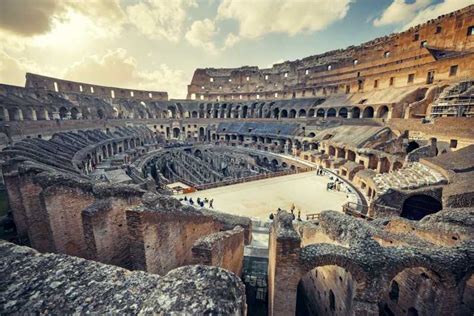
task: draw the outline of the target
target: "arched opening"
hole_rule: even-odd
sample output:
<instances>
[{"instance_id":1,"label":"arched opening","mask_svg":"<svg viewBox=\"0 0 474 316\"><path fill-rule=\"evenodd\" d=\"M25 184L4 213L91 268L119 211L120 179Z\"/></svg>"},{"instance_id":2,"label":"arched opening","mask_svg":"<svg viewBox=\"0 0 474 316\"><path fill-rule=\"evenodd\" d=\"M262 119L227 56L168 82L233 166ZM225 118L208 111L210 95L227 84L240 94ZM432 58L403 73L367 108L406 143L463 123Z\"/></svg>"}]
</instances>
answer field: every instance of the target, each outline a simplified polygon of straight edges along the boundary
<instances>
[{"instance_id":1,"label":"arched opening","mask_svg":"<svg viewBox=\"0 0 474 316\"><path fill-rule=\"evenodd\" d=\"M332 108L331 108L329 109L328 109L327 113L327 117L336 117L337 111L336 113L336 109Z\"/></svg>"},{"instance_id":2,"label":"arched opening","mask_svg":"<svg viewBox=\"0 0 474 316\"><path fill-rule=\"evenodd\" d=\"M352 118L358 118L356 119L360 118L360 108L356 107L355 106L352 110Z\"/></svg>"},{"instance_id":3,"label":"arched opening","mask_svg":"<svg viewBox=\"0 0 474 316\"><path fill-rule=\"evenodd\" d=\"M401 162L397 161L393 163L393 169L391 170L395 171L400 169L404 166L403 165Z\"/></svg>"},{"instance_id":4,"label":"arched opening","mask_svg":"<svg viewBox=\"0 0 474 316\"><path fill-rule=\"evenodd\" d=\"M448 300L444 300L446 289L440 276L438 273L423 267L413 267L404 269L400 272L390 281L390 285L387 287L379 304L380 314L384 316L389 315L442 315L445 308L444 304L450 304Z\"/></svg>"},{"instance_id":5,"label":"arched opening","mask_svg":"<svg viewBox=\"0 0 474 316\"><path fill-rule=\"evenodd\" d=\"M102 109L98 109L97 111L97 115L99 119L104 119L105 116L103 111Z\"/></svg>"},{"instance_id":6,"label":"arched opening","mask_svg":"<svg viewBox=\"0 0 474 316\"><path fill-rule=\"evenodd\" d=\"M59 109L59 113L60 119L65 120L63 119L67 119L67 114L68 110L64 107L62 107Z\"/></svg>"},{"instance_id":7,"label":"arched opening","mask_svg":"<svg viewBox=\"0 0 474 316\"><path fill-rule=\"evenodd\" d=\"M173 138L177 139L178 137L179 139L180 133L180 128L175 127L175 129L174 127L172 131L173 133Z\"/></svg>"},{"instance_id":8,"label":"arched opening","mask_svg":"<svg viewBox=\"0 0 474 316\"><path fill-rule=\"evenodd\" d=\"M377 117L380 118L388 118L388 114L389 110L387 106L381 106L380 108L379 106L377 113L378 111Z\"/></svg>"},{"instance_id":9,"label":"arched opening","mask_svg":"<svg viewBox=\"0 0 474 316\"><path fill-rule=\"evenodd\" d=\"M293 110L290 110L289 114L289 118L294 118L296 117L296 113L297 113L295 109L291 109Z\"/></svg>"},{"instance_id":10,"label":"arched opening","mask_svg":"<svg viewBox=\"0 0 474 316\"><path fill-rule=\"evenodd\" d=\"M406 150L407 153L409 153L416 149L420 147L418 143L416 141L412 141L408 143Z\"/></svg>"},{"instance_id":11,"label":"arched opening","mask_svg":"<svg viewBox=\"0 0 474 316\"><path fill-rule=\"evenodd\" d=\"M308 117L314 117L315 115L315 109L310 109L308 112Z\"/></svg>"},{"instance_id":12,"label":"arched opening","mask_svg":"<svg viewBox=\"0 0 474 316\"><path fill-rule=\"evenodd\" d=\"M306 110L302 109L300 109L298 113L298 117L306 117Z\"/></svg>"},{"instance_id":13,"label":"arched opening","mask_svg":"<svg viewBox=\"0 0 474 316\"><path fill-rule=\"evenodd\" d=\"M303 276L300 281L297 288L296 315L351 315L353 310L353 303L358 284L350 272L342 267L334 265L320 266L310 271Z\"/></svg>"},{"instance_id":14,"label":"arched opening","mask_svg":"<svg viewBox=\"0 0 474 316\"><path fill-rule=\"evenodd\" d=\"M316 113L316 117L323 117L325 116L325 112L324 109L318 109Z\"/></svg>"},{"instance_id":15,"label":"arched opening","mask_svg":"<svg viewBox=\"0 0 474 316\"><path fill-rule=\"evenodd\" d=\"M373 107L369 106L367 107L363 110L363 112L362 117L365 118L373 118L374 116L374 111Z\"/></svg>"},{"instance_id":16,"label":"arched opening","mask_svg":"<svg viewBox=\"0 0 474 316\"><path fill-rule=\"evenodd\" d=\"M331 156L335 156L336 153L335 148L334 146L329 146L328 154Z\"/></svg>"},{"instance_id":17,"label":"arched opening","mask_svg":"<svg viewBox=\"0 0 474 316\"><path fill-rule=\"evenodd\" d=\"M10 121L23 121L23 114L22 109L14 107L16 108L8 108L8 114Z\"/></svg>"},{"instance_id":18,"label":"arched opening","mask_svg":"<svg viewBox=\"0 0 474 316\"><path fill-rule=\"evenodd\" d=\"M191 117L194 118L198 118L198 112L196 111L192 111L191 113Z\"/></svg>"},{"instance_id":19,"label":"arched opening","mask_svg":"<svg viewBox=\"0 0 474 316\"><path fill-rule=\"evenodd\" d=\"M435 213L441 210L442 206L441 202L430 196L421 194L419 195L414 195L406 199L403 204L402 212L399 216L412 220L420 220L424 217L431 214Z\"/></svg>"},{"instance_id":20,"label":"arched opening","mask_svg":"<svg viewBox=\"0 0 474 316\"><path fill-rule=\"evenodd\" d=\"M279 108L274 108L272 112L273 112L273 118L278 118L279 116Z\"/></svg>"},{"instance_id":21,"label":"arched opening","mask_svg":"<svg viewBox=\"0 0 474 316\"><path fill-rule=\"evenodd\" d=\"M348 116L348 112L347 108L344 107L339 109L339 113L338 116L340 117L347 118Z\"/></svg>"},{"instance_id":22,"label":"arched opening","mask_svg":"<svg viewBox=\"0 0 474 316\"><path fill-rule=\"evenodd\" d=\"M310 137L315 137L316 136L314 132L309 133L307 136Z\"/></svg>"},{"instance_id":23,"label":"arched opening","mask_svg":"<svg viewBox=\"0 0 474 316\"><path fill-rule=\"evenodd\" d=\"M199 138L202 140L204 140L205 136L205 131L204 127L200 127L199 130Z\"/></svg>"},{"instance_id":24,"label":"arched opening","mask_svg":"<svg viewBox=\"0 0 474 316\"><path fill-rule=\"evenodd\" d=\"M280 117L282 118L286 118L288 117L288 113L286 109L282 109L284 110L281 110L281 114Z\"/></svg>"},{"instance_id":25,"label":"arched opening","mask_svg":"<svg viewBox=\"0 0 474 316\"><path fill-rule=\"evenodd\" d=\"M242 118L247 118L248 112L248 106L243 106L242 111Z\"/></svg>"},{"instance_id":26,"label":"arched opening","mask_svg":"<svg viewBox=\"0 0 474 316\"><path fill-rule=\"evenodd\" d=\"M75 120L77 120L78 119L79 111L78 109L74 107L74 108L71 109L71 118Z\"/></svg>"}]
</instances>

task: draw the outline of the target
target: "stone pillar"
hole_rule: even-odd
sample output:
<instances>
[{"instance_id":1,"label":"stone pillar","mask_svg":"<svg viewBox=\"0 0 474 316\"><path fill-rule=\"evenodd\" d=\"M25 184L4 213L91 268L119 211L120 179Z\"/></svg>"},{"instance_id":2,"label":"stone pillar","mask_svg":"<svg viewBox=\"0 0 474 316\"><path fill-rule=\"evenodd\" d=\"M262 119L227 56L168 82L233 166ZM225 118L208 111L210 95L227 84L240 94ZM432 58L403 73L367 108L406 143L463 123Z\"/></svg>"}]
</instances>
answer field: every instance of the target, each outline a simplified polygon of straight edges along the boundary
<instances>
[{"instance_id":1,"label":"stone pillar","mask_svg":"<svg viewBox=\"0 0 474 316\"><path fill-rule=\"evenodd\" d=\"M297 294L297 286L302 277L302 271L300 267L299 256L301 244L301 239L293 227L292 222L292 215L283 210L277 213L270 228L269 247L268 284L268 295L269 299L268 306L268 311L269 315L295 315Z\"/></svg>"},{"instance_id":2,"label":"stone pillar","mask_svg":"<svg viewBox=\"0 0 474 316\"><path fill-rule=\"evenodd\" d=\"M3 116L5 121L10 121L9 113L7 108L3 108Z\"/></svg>"}]
</instances>

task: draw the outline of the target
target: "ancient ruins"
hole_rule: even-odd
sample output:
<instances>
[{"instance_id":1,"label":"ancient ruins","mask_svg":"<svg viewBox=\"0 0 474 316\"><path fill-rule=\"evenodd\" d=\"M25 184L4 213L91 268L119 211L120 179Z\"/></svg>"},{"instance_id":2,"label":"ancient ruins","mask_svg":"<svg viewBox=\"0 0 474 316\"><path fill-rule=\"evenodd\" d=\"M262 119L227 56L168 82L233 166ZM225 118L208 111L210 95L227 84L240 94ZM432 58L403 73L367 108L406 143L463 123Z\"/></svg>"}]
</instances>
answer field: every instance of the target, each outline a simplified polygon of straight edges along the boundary
<instances>
[{"instance_id":1,"label":"ancient ruins","mask_svg":"<svg viewBox=\"0 0 474 316\"><path fill-rule=\"evenodd\" d=\"M344 49L277 64L267 70L249 66L230 69L196 69L185 100L169 100L166 92L133 90L65 80L27 73L25 87L0 84L1 171L11 213L4 218L4 241L0 241L0 314L78 313L155 314L257 315L256 306L273 315L474 315L474 4L407 30ZM341 209L323 210L303 216L287 205L269 211L265 220L222 212L204 190L301 173L312 173L327 183L327 190L346 190L348 199ZM185 195L202 191L202 201Z\"/></svg>"}]
</instances>

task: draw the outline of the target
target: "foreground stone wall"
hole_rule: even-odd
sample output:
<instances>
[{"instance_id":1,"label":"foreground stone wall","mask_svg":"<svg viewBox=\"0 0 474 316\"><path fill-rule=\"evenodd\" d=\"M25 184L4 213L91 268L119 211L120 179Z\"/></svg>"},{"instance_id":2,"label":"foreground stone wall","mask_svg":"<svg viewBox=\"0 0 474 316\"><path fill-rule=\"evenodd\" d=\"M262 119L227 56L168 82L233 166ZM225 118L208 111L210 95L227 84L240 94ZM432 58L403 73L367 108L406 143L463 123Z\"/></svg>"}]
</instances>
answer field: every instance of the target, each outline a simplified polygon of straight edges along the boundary
<instances>
[{"instance_id":1,"label":"foreground stone wall","mask_svg":"<svg viewBox=\"0 0 474 316\"><path fill-rule=\"evenodd\" d=\"M138 271L134 272L120 268L74 257L52 254L40 254L32 249L0 241L0 272L2 276L0 291L0 314L125 314L129 315L148 314L168 315L173 314L207 314L246 315L245 286L234 274L220 268L199 265L182 267L174 270L162 277Z\"/></svg>"}]
</instances>

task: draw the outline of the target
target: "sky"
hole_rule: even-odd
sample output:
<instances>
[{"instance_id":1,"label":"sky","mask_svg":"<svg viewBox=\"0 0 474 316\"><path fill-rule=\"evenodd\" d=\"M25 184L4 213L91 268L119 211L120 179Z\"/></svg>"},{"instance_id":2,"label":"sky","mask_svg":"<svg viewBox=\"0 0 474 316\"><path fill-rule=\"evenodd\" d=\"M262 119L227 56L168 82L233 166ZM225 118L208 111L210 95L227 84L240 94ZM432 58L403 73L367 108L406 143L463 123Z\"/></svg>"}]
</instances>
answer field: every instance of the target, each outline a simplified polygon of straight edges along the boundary
<instances>
[{"instance_id":1,"label":"sky","mask_svg":"<svg viewBox=\"0 0 474 316\"><path fill-rule=\"evenodd\" d=\"M125 88L167 91L170 98L185 98L188 85L196 68L254 66L265 68L287 60L293 60L328 51L362 43L381 36L400 31L438 16L473 4L471 0L141 0L0 0L0 83L24 86L26 71L65 79Z\"/></svg>"}]
</instances>

